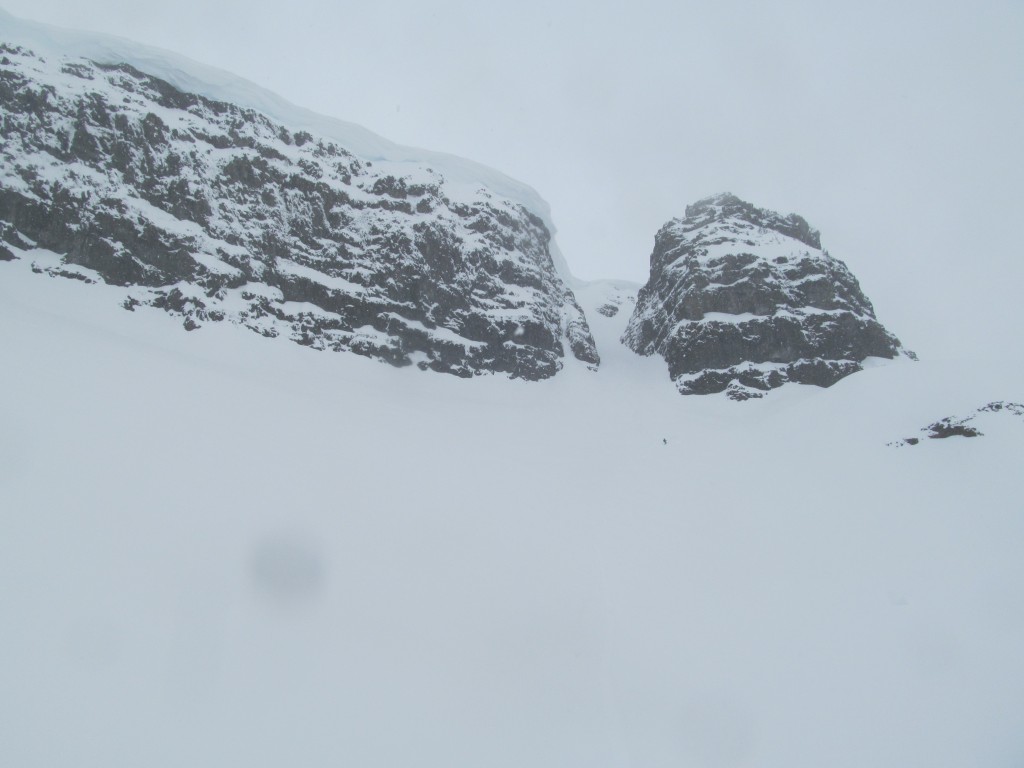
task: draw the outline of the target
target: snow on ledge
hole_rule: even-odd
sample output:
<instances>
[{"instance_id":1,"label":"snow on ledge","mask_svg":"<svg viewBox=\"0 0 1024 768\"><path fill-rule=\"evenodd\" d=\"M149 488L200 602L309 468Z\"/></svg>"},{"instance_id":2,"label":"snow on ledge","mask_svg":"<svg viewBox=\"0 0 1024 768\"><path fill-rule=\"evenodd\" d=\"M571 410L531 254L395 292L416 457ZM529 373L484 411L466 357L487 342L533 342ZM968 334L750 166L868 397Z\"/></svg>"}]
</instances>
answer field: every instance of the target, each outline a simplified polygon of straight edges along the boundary
<instances>
[{"instance_id":1,"label":"snow on ledge","mask_svg":"<svg viewBox=\"0 0 1024 768\"><path fill-rule=\"evenodd\" d=\"M128 64L150 75L166 81L179 90L255 110L295 131L305 131L335 142L363 160L383 161L429 167L439 172L451 183L485 188L523 206L543 220L552 237L549 247L556 270L571 287L577 283L554 241L555 230L548 203L531 187L487 166L454 155L398 145L356 124L319 114L298 106L252 82L226 71L197 62L181 55L112 35L71 30L16 18L0 8L0 41L25 47L40 55L82 57L103 64Z\"/></svg>"}]
</instances>

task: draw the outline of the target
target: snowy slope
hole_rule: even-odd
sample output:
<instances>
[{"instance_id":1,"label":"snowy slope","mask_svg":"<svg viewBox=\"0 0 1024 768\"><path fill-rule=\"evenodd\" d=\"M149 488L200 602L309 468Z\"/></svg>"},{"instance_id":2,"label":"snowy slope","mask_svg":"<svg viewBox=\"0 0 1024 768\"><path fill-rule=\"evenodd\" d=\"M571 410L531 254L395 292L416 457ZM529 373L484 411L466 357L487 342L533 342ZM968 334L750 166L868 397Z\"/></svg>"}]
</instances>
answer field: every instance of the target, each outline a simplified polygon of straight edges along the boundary
<instances>
[{"instance_id":1,"label":"snowy slope","mask_svg":"<svg viewBox=\"0 0 1024 768\"><path fill-rule=\"evenodd\" d=\"M1014 419L974 440L928 441L909 450L885 446L938 418L998 399L1021 402L1021 386L1006 370L921 363L870 368L827 389L793 385L760 402L679 397L670 381L642 369L659 360L611 355L596 375L575 368L542 383L443 377L273 342L222 323L184 334L164 312L142 307L133 318L103 294L119 289L38 275L18 261L0 279L0 424L0 764L23 766L339 765L498 766L1014 766L1024 755L1024 596L1021 456L1024 420ZM595 283L579 291L585 309L629 296L636 286ZM629 312L595 316L594 331L605 350L622 334Z\"/></svg>"},{"instance_id":2,"label":"snowy slope","mask_svg":"<svg viewBox=\"0 0 1024 768\"><path fill-rule=\"evenodd\" d=\"M613 280L571 284L603 360L596 374L576 365L545 381L443 377L275 342L226 323L208 323L188 334L158 307L120 308L130 288L54 277L69 266L28 242L0 270L0 766L422 766L870 768L1017 766L1024 760L1024 518L1020 513L1024 419L985 411L984 436L890 445L947 416L970 414L991 401L1024 402L1019 360L873 365L827 389L795 385L738 405L723 398L681 398L658 357L641 357L621 344L641 286ZM31 28L0 14L0 28L35 44L109 62L126 60L187 90L248 105L297 129L329 135L382 164L426 162L452 179L480 180L544 218L546 209L524 188L463 161L394 147L354 127L315 118L229 76L125 43ZM326 287L350 290L341 275L320 276ZM284 266L294 279L310 278L305 264Z\"/></svg>"}]
</instances>

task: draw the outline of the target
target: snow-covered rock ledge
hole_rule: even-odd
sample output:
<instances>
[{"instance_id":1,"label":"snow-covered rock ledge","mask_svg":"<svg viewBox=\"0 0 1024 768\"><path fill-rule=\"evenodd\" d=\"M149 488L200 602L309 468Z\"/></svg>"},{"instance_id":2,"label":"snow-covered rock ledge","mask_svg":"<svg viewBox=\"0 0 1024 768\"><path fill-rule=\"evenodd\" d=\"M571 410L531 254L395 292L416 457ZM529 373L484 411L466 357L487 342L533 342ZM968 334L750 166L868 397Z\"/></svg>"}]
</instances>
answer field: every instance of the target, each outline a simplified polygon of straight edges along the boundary
<instances>
[{"instance_id":1,"label":"snow-covered rock ledge","mask_svg":"<svg viewBox=\"0 0 1024 768\"><path fill-rule=\"evenodd\" d=\"M846 266L821 249L819 233L798 215L785 216L757 208L727 193L702 200L687 207L685 217L669 222L657 233L649 280L639 293L637 305L621 341L640 355L662 355L668 364L670 376L683 394L725 393L739 400L762 396L765 391L790 382L828 386L863 367L864 359L912 356L875 318L873 307Z\"/></svg>"},{"instance_id":2,"label":"snow-covered rock ledge","mask_svg":"<svg viewBox=\"0 0 1024 768\"><path fill-rule=\"evenodd\" d=\"M153 305L182 316L187 329L222 319L320 349L350 351L387 361L466 376L493 371L531 380L553 376L570 355L595 368L599 359L588 326L568 284L572 280L553 246L547 207L528 187L466 160L395 146L356 126L313 116L239 79L118 39L76 34L20 22L0 12L0 111L5 141L0 151L0 254L6 261L37 248L60 255L54 275L87 268L94 279L136 288L126 306Z\"/></svg>"}]
</instances>

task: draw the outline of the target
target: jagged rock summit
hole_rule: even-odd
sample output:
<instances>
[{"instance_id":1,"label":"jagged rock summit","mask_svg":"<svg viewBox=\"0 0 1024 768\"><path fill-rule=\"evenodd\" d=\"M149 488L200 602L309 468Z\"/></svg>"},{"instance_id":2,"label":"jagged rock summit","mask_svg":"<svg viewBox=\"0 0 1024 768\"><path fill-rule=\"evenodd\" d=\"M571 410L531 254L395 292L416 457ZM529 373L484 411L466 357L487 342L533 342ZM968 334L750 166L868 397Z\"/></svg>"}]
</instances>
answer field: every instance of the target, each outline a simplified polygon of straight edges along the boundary
<instances>
[{"instance_id":1,"label":"jagged rock summit","mask_svg":"<svg viewBox=\"0 0 1024 768\"><path fill-rule=\"evenodd\" d=\"M688 206L684 217L665 224L656 236L649 281L639 291L637 304L621 341L639 354L664 356L671 376L682 394L725 393L737 400L763 396L763 392L790 382L827 386L860 369L867 357L892 358L909 353L875 318L873 307L846 266L821 249L819 233L800 217L762 210L730 194L719 194Z\"/></svg>"},{"instance_id":2,"label":"jagged rock summit","mask_svg":"<svg viewBox=\"0 0 1024 768\"><path fill-rule=\"evenodd\" d=\"M468 161L396 147L356 127L338 123L353 143L307 128L310 116L296 108L294 120L244 105L274 103L265 94L212 86L221 99L173 85L197 82L152 51L121 56L133 44L104 38L98 42L15 20L0 12L0 260L28 260L38 272L125 287L125 307L154 306L179 315L188 330L213 321L229 320L268 336L281 336L315 348L354 352L389 362L467 376L492 371L530 380L555 375L569 353L593 368L600 362L587 322L558 266L545 211L524 186ZM67 49L97 51L99 56L68 55Z\"/></svg>"}]
</instances>

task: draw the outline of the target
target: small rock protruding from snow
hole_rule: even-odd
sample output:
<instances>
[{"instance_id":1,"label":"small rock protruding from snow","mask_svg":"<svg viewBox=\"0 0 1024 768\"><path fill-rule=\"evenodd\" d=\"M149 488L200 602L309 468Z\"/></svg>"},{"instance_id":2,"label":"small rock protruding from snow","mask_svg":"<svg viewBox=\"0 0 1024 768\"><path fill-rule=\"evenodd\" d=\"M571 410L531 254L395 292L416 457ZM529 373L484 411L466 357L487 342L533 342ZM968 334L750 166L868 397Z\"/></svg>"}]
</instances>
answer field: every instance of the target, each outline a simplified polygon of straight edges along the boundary
<instances>
[{"instance_id":1,"label":"small rock protruding from snow","mask_svg":"<svg viewBox=\"0 0 1024 768\"><path fill-rule=\"evenodd\" d=\"M992 420L992 415L1014 417L1024 417L1024 404L1000 401L995 401L982 406L966 417L945 417L921 429L924 437L910 437L888 443L892 447L901 447L907 445L918 445L922 439L945 439L953 437L978 437L984 435L979 426L980 422L984 420Z\"/></svg>"}]
</instances>

